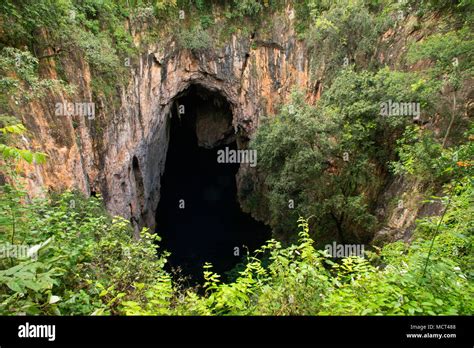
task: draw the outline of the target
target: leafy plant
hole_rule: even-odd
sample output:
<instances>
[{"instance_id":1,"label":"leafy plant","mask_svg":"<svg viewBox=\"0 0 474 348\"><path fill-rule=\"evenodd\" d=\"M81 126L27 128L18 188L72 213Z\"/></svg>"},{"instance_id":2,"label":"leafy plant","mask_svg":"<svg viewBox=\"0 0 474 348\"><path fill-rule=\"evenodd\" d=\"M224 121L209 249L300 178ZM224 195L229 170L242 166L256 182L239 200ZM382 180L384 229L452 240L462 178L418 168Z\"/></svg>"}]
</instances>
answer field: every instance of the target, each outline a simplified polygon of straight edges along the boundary
<instances>
[{"instance_id":1,"label":"leafy plant","mask_svg":"<svg viewBox=\"0 0 474 348\"><path fill-rule=\"evenodd\" d=\"M211 39L209 35L206 31L198 27L194 27L190 29L184 29L180 30L178 38L178 42L181 47L193 51L201 51L206 49L210 47L211 43Z\"/></svg>"}]
</instances>

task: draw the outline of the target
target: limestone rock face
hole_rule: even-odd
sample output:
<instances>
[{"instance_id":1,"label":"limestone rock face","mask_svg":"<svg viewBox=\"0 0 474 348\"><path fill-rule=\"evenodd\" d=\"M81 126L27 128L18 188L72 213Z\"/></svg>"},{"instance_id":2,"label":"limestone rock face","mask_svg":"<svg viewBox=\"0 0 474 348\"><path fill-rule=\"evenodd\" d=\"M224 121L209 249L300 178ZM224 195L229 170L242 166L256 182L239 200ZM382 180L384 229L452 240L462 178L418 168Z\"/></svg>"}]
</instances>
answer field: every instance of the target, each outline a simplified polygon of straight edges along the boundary
<instances>
[{"instance_id":1,"label":"limestone rock face","mask_svg":"<svg viewBox=\"0 0 474 348\"><path fill-rule=\"evenodd\" d=\"M92 100L89 66L78 56L65 71L68 79L80 87L74 99L94 102L96 106L95 118L79 117L59 117L54 114L54 100L46 100L35 106L34 117L24 119L25 124L32 132L31 147L49 153L50 159L46 166L27 169L27 180L32 190L42 184L51 189L76 188L88 194L94 192L102 194L109 212L130 219L137 229L147 226L153 229L155 225L155 212L160 196L160 179L164 172L169 138L169 120L175 100L193 84L198 84L204 89L220 95L230 106L233 120L219 119L219 114L208 115L202 109L197 118L197 135L201 146L211 147L226 139L233 133L245 140L251 138L260 121L261 116L274 114L276 105L286 101L293 85L312 90L309 80L308 65L305 45L297 39L290 20L281 20L270 35L266 34L266 39L253 35L234 34L224 45L203 51L192 51L178 48L175 42L162 42L150 45L147 52L136 59L136 64L130 66L131 76L128 86L120 91L120 103L112 105L104 99ZM242 166L237 176L242 175L247 168ZM315 94L309 92L308 100L314 100ZM238 141L239 146L245 146L246 141Z\"/></svg>"},{"instance_id":2,"label":"limestone rock face","mask_svg":"<svg viewBox=\"0 0 474 348\"><path fill-rule=\"evenodd\" d=\"M234 129L232 125L232 119L228 117L229 113L225 108L223 108L221 103L217 103L221 105L217 105L205 104L197 108L196 127L196 133L198 141L198 146L209 149L222 144L228 143L234 139ZM214 99L214 101L219 101L219 99Z\"/></svg>"},{"instance_id":3,"label":"limestone rock face","mask_svg":"<svg viewBox=\"0 0 474 348\"><path fill-rule=\"evenodd\" d=\"M209 148L236 140L238 148L245 148L259 125L262 117L274 115L277 106L287 101L293 87L305 89L308 103L315 103L321 94L324 82L310 73L309 55L304 42L297 39L292 18L287 14L268 17L261 30L251 33L238 32L231 35L225 43L217 43L206 50L194 51L180 48L173 40L146 44L147 50L138 56L129 58L126 65L130 70L128 85L117 89L116 99L112 101L99 92L93 93L90 69L85 59L73 51L61 65L67 81L78 87L73 96L52 95L16 108L29 132L23 139L25 148L49 154L47 164L39 166L23 164L27 188L32 195L43 195L41 187L51 190L74 188L87 194L100 193L103 197L109 212L130 219L138 234L140 228L146 226L153 230L155 225L155 213L160 199L161 177L164 172L169 140L170 117L178 99L194 84L229 106L233 118L220 117L229 112L218 107L209 112L210 105L204 105L197 111L196 130L199 146ZM417 189L416 184L410 185L394 182L381 193L377 208L379 220L385 220L387 226L376 234L374 240L410 239L410 227L424 210L433 208L418 204L419 195L402 207L386 205L386 201ZM402 52L406 51L408 38L419 40L436 26L436 18L431 19L432 25L424 30L414 30L418 26L410 16L400 31L389 30L381 37L376 56L379 63L394 67L399 65ZM238 196L242 203L255 188L263 187L262 178L247 164L241 164L237 177ZM55 104L69 102L95 102L95 117L55 116ZM46 78L57 78L54 61L44 57L40 62L40 74ZM266 206L260 206L258 211L249 211L255 219L265 220L268 214ZM143 47L139 30L134 35L136 43ZM48 57L50 52L43 52L42 56Z\"/></svg>"}]
</instances>

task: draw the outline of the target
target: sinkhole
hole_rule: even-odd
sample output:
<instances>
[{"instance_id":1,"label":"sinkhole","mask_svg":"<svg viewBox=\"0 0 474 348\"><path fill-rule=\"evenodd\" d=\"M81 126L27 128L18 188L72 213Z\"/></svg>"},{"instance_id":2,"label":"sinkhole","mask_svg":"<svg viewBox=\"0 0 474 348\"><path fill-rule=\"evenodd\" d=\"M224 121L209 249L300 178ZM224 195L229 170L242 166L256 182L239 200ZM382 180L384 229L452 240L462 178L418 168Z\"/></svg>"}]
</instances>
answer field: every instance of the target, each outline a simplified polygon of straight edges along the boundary
<instances>
[{"instance_id":1,"label":"sinkhole","mask_svg":"<svg viewBox=\"0 0 474 348\"><path fill-rule=\"evenodd\" d=\"M180 96L176 99L169 124L169 142L164 173L161 179L160 199L156 214L156 231L162 238L161 245L163 249L171 252L167 266L194 284L202 282L203 265L207 262L212 263L214 270L225 277L225 273L242 261L246 254L260 247L271 235L271 229L242 211L237 200L237 191L236 176L240 163L218 163L217 158L219 149L237 149L237 140L232 124L232 112L226 99L219 94L196 85L192 85Z\"/></svg>"}]
</instances>

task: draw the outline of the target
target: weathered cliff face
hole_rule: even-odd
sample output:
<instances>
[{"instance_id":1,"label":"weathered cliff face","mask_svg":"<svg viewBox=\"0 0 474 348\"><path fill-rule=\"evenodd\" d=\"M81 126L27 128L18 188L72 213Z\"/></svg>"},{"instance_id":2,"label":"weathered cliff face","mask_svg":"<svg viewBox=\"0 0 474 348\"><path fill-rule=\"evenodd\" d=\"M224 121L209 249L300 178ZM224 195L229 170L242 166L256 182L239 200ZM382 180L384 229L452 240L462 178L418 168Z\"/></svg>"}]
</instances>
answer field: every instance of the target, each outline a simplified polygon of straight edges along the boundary
<instances>
[{"instance_id":1,"label":"weathered cliff face","mask_svg":"<svg viewBox=\"0 0 474 348\"><path fill-rule=\"evenodd\" d=\"M43 185L51 189L76 188L88 194L92 192L102 193L109 212L129 218L137 228L144 226L153 228L155 224L155 212L160 196L160 179L165 169L166 154L169 140L169 119L177 98L193 84L218 94L227 101L232 112L232 125L238 145L243 148L258 125L261 116L271 114L275 111L275 106L285 101L293 85L311 89L308 78L308 64L303 43L297 40L289 16L275 18L272 32L264 38L257 33L249 36L234 34L231 39L219 48L196 52L179 49L175 42L150 44L147 52L138 57L136 64L131 66L131 78L128 87L121 91L120 106L110 105L103 99L93 100L91 91L89 67L79 58L71 63L66 71L68 78L80 88L73 101L90 101L96 104L95 118L54 116L54 104L63 100L46 100L36 105L32 113L34 117L24 120L27 126L33 130L35 149L41 148L51 156L46 167L30 170L27 177L31 188ZM202 129L213 122L198 120L197 126L203 137L202 146L209 146L220 138L219 129L226 129L225 125L214 124L216 129L207 133ZM239 176L249 168L241 165ZM315 93L308 95L309 100L314 100Z\"/></svg>"},{"instance_id":2,"label":"weathered cliff face","mask_svg":"<svg viewBox=\"0 0 474 348\"><path fill-rule=\"evenodd\" d=\"M183 49L174 41L159 40L147 45L144 53L125 61L130 70L126 88L117 88L117 99L112 101L99 93L92 93L92 80L89 66L80 55L72 53L61 63L66 80L78 88L72 96L51 95L40 101L30 103L19 113L30 132L30 136L25 138L27 148L49 153L47 165L26 167L26 180L30 192L40 195L40 187L55 190L75 188L87 194L102 193L109 212L131 220L137 231L144 226L155 228L155 212L160 198L161 178L164 172L169 139L169 122L172 111L178 108L177 101L193 85L197 85L231 110L233 120L219 117L219 108L211 108L215 114L210 113L203 104L203 113L197 113L196 127L199 145L207 148L236 139L239 148L244 148L259 125L262 116L274 114L278 105L286 101L294 86L307 90L307 100L312 104L319 98L324 83L311 79L309 57L305 44L297 39L289 8L282 13L272 15L261 24L261 29L251 33L244 31L233 34L226 41L206 50L194 51ZM420 201L422 195L400 207L388 202L409 192L419 191L416 185L394 181L381 193L377 207L377 217L387 225L375 235L375 240L383 241L409 237L409 232L419 214L428 209ZM422 29L417 29L412 17L408 17L402 31L390 30L380 38L376 58L380 63L395 67L400 64L401 54L406 51L407 41L418 41L435 26L436 21ZM55 105L59 102L95 102L95 117L79 116L55 116ZM242 163L237 176L238 194L243 201L247 193L264 186L248 165ZM56 78L57 74L54 60L47 58L40 60L40 70L43 77ZM265 220L265 206L250 212L256 219ZM143 47L140 29L136 29L135 35L137 46Z\"/></svg>"}]
</instances>

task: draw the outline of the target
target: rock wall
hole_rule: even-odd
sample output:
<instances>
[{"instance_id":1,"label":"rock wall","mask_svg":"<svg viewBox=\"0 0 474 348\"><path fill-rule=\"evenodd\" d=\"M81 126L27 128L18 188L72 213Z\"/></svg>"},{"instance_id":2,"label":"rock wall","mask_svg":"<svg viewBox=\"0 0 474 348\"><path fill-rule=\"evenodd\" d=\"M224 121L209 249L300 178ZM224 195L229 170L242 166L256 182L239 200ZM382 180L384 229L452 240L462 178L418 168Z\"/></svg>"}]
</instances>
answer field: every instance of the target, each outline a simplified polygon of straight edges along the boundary
<instances>
[{"instance_id":1,"label":"rock wall","mask_svg":"<svg viewBox=\"0 0 474 348\"><path fill-rule=\"evenodd\" d=\"M102 194L109 211L129 219L135 224L137 232L141 226L155 227L155 210L159 202L160 179L164 171L169 134L169 118L176 99L193 84L198 84L204 88L219 94L229 103L233 115L232 124L237 135L242 139L250 137L257 127L261 116L274 113L276 105L285 101L294 85L313 90L309 84L308 62L304 44L296 39L291 20L286 17L278 17L271 33L262 37L257 33L247 36L236 32L222 47L201 51L180 50L174 41L149 45L147 52L138 57L136 64L131 66L131 78L127 88L120 90L120 105L112 105L104 99L92 100L89 68L81 57L74 57L66 72L69 81L81 87L73 99L96 102L96 118L54 116L54 96L36 105L31 119L23 119L28 128L33 130L32 147L47 152L51 158L45 167L29 168L27 178L31 189L44 185L50 189L76 188L86 193L95 192ZM308 100L315 100L315 94L309 93ZM245 141L239 141L240 146L245 146ZM248 169L242 165L241 172ZM46 60L41 65L49 65Z\"/></svg>"},{"instance_id":2,"label":"rock wall","mask_svg":"<svg viewBox=\"0 0 474 348\"><path fill-rule=\"evenodd\" d=\"M172 40L158 40L154 43L148 43L143 53L126 61L130 71L128 86L117 88L117 97L114 101L92 92L92 80L88 63L78 54L71 52L62 61L63 73L67 81L78 87L74 96L50 95L39 101L29 103L25 106L13 106L31 133L23 138L25 148L48 153L49 159L45 165L31 166L23 164L28 191L36 195L42 194L41 187L51 190L74 188L87 194L102 193L109 212L130 219L137 231L144 226L155 228L155 211L160 198L160 182L164 171L169 138L169 118L178 98L192 85L196 84L226 100L232 111L232 127L239 147L244 148L259 124L262 116L275 114L277 106L288 99L291 90L295 85L306 90L308 102L314 103L320 96L325 81L318 81L310 74L307 50L304 42L297 39L290 7L282 13L276 13L263 20L259 29L251 33L246 30L233 34L223 43L217 43L209 49L194 51L182 49ZM415 183L405 183L395 180L384 189L377 203L378 221L384 221L384 227L375 235L374 242L398 239L408 239L416 218L432 210L435 214L440 209L427 206L421 202L422 193ZM410 42L418 41L436 29L437 17L429 18L420 28L415 17L408 16L396 31L391 29L380 38L374 60L393 68L417 69L421 66L404 66L402 57ZM197 122L200 145L205 146L228 138L229 123L222 124L203 118ZM55 102L95 102L95 118L55 116ZM249 166L241 165L237 178L239 197L244 200L247 193L260 186L262 178L256 177ZM46 78L58 78L54 58L43 58L40 62L40 74ZM393 203L408 193L418 192L403 208ZM134 34L137 46L143 48L142 28L129 28ZM259 220L265 219L265 206L262 210L249 212ZM41 52L40 56L49 57L51 52ZM210 129L208 124L214 124L215 129ZM223 128L227 135L222 138Z\"/></svg>"}]
</instances>

